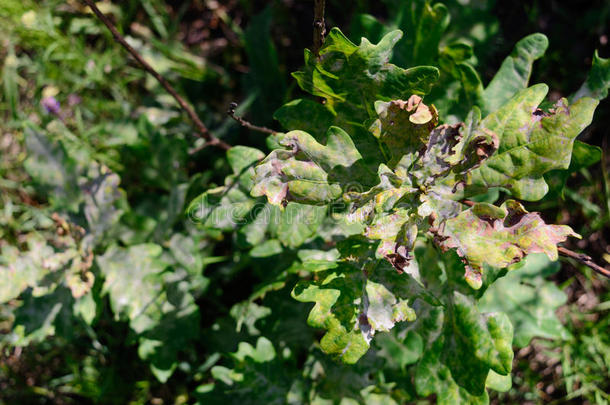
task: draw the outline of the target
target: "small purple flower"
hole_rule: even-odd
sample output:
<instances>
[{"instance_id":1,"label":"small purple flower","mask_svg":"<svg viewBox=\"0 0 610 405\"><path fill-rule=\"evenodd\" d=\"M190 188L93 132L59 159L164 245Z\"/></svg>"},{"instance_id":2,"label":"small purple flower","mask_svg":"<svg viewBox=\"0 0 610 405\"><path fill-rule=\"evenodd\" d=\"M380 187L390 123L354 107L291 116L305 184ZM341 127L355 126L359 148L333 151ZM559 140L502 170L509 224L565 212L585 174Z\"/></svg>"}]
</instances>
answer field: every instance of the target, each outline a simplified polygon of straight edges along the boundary
<instances>
[{"instance_id":1,"label":"small purple flower","mask_svg":"<svg viewBox=\"0 0 610 405\"><path fill-rule=\"evenodd\" d=\"M55 115L60 115L61 111L61 109L60 104L58 100L51 96L52 97L45 97L41 100L41 104L45 109L48 113Z\"/></svg>"}]
</instances>

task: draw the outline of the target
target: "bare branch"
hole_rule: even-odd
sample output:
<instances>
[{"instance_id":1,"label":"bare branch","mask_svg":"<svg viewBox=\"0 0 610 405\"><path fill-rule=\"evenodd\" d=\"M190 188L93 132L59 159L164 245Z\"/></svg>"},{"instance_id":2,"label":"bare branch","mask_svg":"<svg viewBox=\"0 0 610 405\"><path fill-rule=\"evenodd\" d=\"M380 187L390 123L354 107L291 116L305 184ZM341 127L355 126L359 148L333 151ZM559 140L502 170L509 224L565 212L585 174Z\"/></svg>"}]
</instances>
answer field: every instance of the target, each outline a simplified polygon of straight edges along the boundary
<instances>
[{"instance_id":1,"label":"bare branch","mask_svg":"<svg viewBox=\"0 0 610 405\"><path fill-rule=\"evenodd\" d=\"M238 104L234 102L231 102L228 109L227 114L241 125L249 129L260 132L270 134L275 134L277 131L264 127L255 125L236 115L235 114L235 110L238 106Z\"/></svg>"},{"instance_id":2,"label":"bare branch","mask_svg":"<svg viewBox=\"0 0 610 405\"><path fill-rule=\"evenodd\" d=\"M192 108L177 92L164 77L159 74L151 65L147 63L135 49L127 43L123 36L117 30L112 23L98 8L93 0L83 0L90 8L93 12L106 26L112 34L116 42L126 49L145 71L151 74L178 103L188 116L193 123L197 130L198 135L207 141L205 145L212 145L227 150L231 148L231 146L213 135L209 131Z\"/></svg>"},{"instance_id":3,"label":"bare branch","mask_svg":"<svg viewBox=\"0 0 610 405\"><path fill-rule=\"evenodd\" d=\"M595 271L595 272L608 278L610 278L610 270L604 268L598 265L593 261L591 257L585 254L575 252L563 247L558 247L558 252L563 256L568 257L574 259L584 265L585 265Z\"/></svg>"},{"instance_id":4,"label":"bare branch","mask_svg":"<svg viewBox=\"0 0 610 405\"><path fill-rule=\"evenodd\" d=\"M326 32L324 15L325 11L325 0L314 0L314 19L313 26L314 30L313 35L313 52L316 57L319 57L319 51L322 46Z\"/></svg>"}]
</instances>

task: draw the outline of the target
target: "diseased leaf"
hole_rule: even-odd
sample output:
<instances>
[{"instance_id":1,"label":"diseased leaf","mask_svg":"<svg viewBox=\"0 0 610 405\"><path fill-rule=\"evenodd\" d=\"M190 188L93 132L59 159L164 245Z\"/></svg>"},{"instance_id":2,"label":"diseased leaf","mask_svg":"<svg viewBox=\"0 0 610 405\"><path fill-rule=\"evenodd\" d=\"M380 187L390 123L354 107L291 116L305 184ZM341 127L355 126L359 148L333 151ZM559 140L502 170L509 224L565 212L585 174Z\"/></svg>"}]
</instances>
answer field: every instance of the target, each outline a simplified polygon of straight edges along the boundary
<instances>
[{"instance_id":1,"label":"diseased leaf","mask_svg":"<svg viewBox=\"0 0 610 405\"><path fill-rule=\"evenodd\" d=\"M49 294L60 286L69 288L74 298L79 298L89 292L96 278L90 270L93 256L89 246L82 242L82 228L77 227L55 214L50 218L44 218L51 223L39 225L39 232L32 232L21 236L23 245L20 249L8 244L2 246L0 250L0 303L4 303L19 297L26 289L31 288L34 295L39 296Z\"/></svg>"},{"instance_id":2,"label":"diseased leaf","mask_svg":"<svg viewBox=\"0 0 610 405\"><path fill-rule=\"evenodd\" d=\"M20 253L18 249L9 245L2 245L0 259L0 302L5 303L16 298L28 287L35 287L39 281L49 270L45 268L44 263L45 258L50 258L54 253L52 247L47 245L43 238L37 235L30 235L27 239L28 252Z\"/></svg>"},{"instance_id":3,"label":"diseased leaf","mask_svg":"<svg viewBox=\"0 0 610 405\"><path fill-rule=\"evenodd\" d=\"M466 279L473 288L479 288L482 282L481 277L485 265L502 268L519 261L526 255L532 253L544 253L552 260L558 260L557 244L566 240L568 236L580 237L571 228L565 225L546 225L537 213L528 213L521 204L513 200L508 200L500 207L484 203L479 203L455 217L444 222L444 226L440 230L440 234L444 239L440 245L445 249L455 248L466 264Z\"/></svg>"},{"instance_id":4,"label":"diseased leaf","mask_svg":"<svg viewBox=\"0 0 610 405\"><path fill-rule=\"evenodd\" d=\"M373 135L385 144L391 158L389 164L393 168L405 154L417 152L427 142L430 132L438 122L438 114L434 106L429 107L423 103L421 97L413 94L407 101L397 100L386 102L379 101L375 103L375 110L379 117L369 128Z\"/></svg>"},{"instance_id":5,"label":"diseased leaf","mask_svg":"<svg viewBox=\"0 0 610 405\"><path fill-rule=\"evenodd\" d=\"M95 258L105 278L103 291L110 296L111 305L116 318L134 320L146 309L155 298L162 282L154 277L164 270L165 264L160 259L162 248L155 244L133 245L128 249L120 248L115 246L108 249L105 254Z\"/></svg>"},{"instance_id":6,"label":"diseased leaf","mask_svg":"<svg viewBox=\"0 0 610 405\"><path fill-rule=\"evenodd\" d=\"M366 169L360 164L361 156L347 133L336 127L330 127L327 133L327 142L326 146L320 144L308 133L301 131L294 131L277 135L280 145L291 149L278 149L271 152L256 168L256 174L251 194L256 197L266 195L270 204L284 206L289 200L307 203L327 203L336 199L341 195L342 187L357 177L361 179L367 174Z\"/></svg>"},{"instance_id":7,"label":"diseased leaf","mask_svg":"<svg viewBox=\"0 0 610 405\"><path fill-rule=\"evenodd\" d=\"M419 287L410 276L398 274L395 270L382 262L369 270L362 271L352 265L348 256L347 262L332 269L316 273L316 279L309 281L301 281L293 288L292 296L299 301L316 303L308 318L308 322L311 326L325 329L327 331L320 343L323 350L349 364L354 363L368 351L370 342L376 332L389 331L398 322L415 320L415 313L409 305L420 292Z\"/></svg>"},{"instance_id":8,"label":"diseased leaf","mask_svg":"<svg viewBox=\"0 0 610 405\"><path fill-rule=\"evenodd\" d=\"M542 198L549 189L542 176L550 170L567 168L569 164L574 138L590 123L598 101L590 98L582 98L569 107L567 100L561 99L550 114L536 108L544 98L548 88L544 85L536 85L519 92L501 108L483 119L475 131L476 134L493 133L499 138L499 150L480 167L471 172L467 180L467 186L470 194L476 194L491 187L505 187L517 198L532 201Z\"/></svg>"},{"instance_id":9,"label":"diseased leaf","mask_svg":"<svg viewBox=\"0 0 610 405\"><path fill-rule=\"evenodd\" d=\"M304 130L310 133L319 141L325 141L325 132L329 126L333 125L344 129L352 136L353 142L362 154L364 162L373 172L383 159L376 141L367 130L369 118L376 118L374 106L377 100L387 101L395 99L406 99L413 94L423 95L429 92L431 87L438 80L439 72L434 66L420 66L409 69L402 69L388 62L392 54L392 49L401 36L400 31L393 31L385 35L376 46L372 44L364 37L359 45L352 44L337 28L333 28L329 33L317 59L310 51L305 50L305 66L303 70L293 74L301 88L312 95L325 98L324 105L305 100L296 100L287 104L276 112L276 118L289 130ZM310 121L301 126L295 125L310 118L320 118L319 122Z\"/></svg>"},{"instance_id":10,"label":"diseased leaf","mask_svg":"<svg viewBox=\"0 0 610 405\"><path fill-rule=\"evenodd\" d=\"M316 206L294 203L290 202L280 216L277 228L277 236L284 246L292 248L297 248L310 238L315 235L326 215L327 211L327 206Z\"/></svg>"},{"instance_id":11,"label":"diseased leaf","mask_svg":"<svg viewBox=\"0 0 610 405\"><path fill-rule=\"evenodd\" d=\"M237 187L233 185L231 179L227 178L227 186L212 189L205 192L193 200L189 205L187 212L189 216L196 224L200 224L203 228L218 229L224 231L228 231L233 230L247 223L248 215L255 205L256 201Z\"/></svg>"},{"instance_id":12,"label":"diseased leaf","mask_svg":"<svg viewBox=\"0 0 610 405\"><path fill-rule=\"evenodd\" d=\"M536 335L556 337L562 333L551 313L561 300L540 280L531 283L544 294L543 312L525 315L533 310L524 300L534 300L530 293L506 295L517 289L506 268L531 254L543 253L551 260L557 260L557 244L576 234L567 226L547 225L537 213L528 213L520 203L510 199L500 206L463 200L477 194L479 201L496 201L501 190L525 200L539 200L547 191L544 175L595 154L579 144L572 160L573 139L589 124L597 101L585 96L569 106L564 98L548 111L540 110L548 90L544 84L527 87L534 61L543 55L549 41L539 33L520 40L486 90L473 66L476 60L468 43L440 41L448 20L447 8L423 0L400 4L397 20L411 35L399 46L404 52L393 57L416 63L437 63L445 74L440 85L426 100L439 101L444 118L420 97L430 91L440 72L434 68L420 67L404 70L388 63L401 33L389 30L368 16L358 19L360 31L372 30L380 38L377 46L364 39L357 46L333 28L318 56L306 51L304 68L293 75L302 89L323 100L293 100L276 111L275 118L290 132L274 134L266 139L271 152L261 162L262 152L236 149L228 154L234 172L219 189L209 190L205 196L215 198L208 211L217 210L226 220L229 207L238 212L239 223L203 225L205 230L238 230L236 244L252 258L245 265L227 264L229 268L284 261L253 292L250 299L271 300L292 276L301 278L290 294L299 302L314 303L307 320L310 326L324 330L319 348L348 365L374 357L407 381L415 370L414 387L407 386L391 399L401 403L412 402L418 396L434 396L438 403L488 404L487 388L506 392L511 386L513 333L519 345ZM213 376L227 386L247 386L244 392L255 392L250 384L256 373L272 381L277 376L259 371L282 360L260 338L256 347L243 343L234 355L235 371L219 365L213 368ZM247 329L252 335L278 336L276 330L266 332L278 312L270 300L260 306L234 307L239 329L248 313L254 317ZM389 401L391 397L366 384L349 382L343 401ZM285 398L295 403L337 399L336 393L326 398L314 397L304 386L323 383L297 380ZM305 368L321 375L329 372L323 360L306 360ZM363 357L379 331L393 334L375 346L381 352ZM265 196L268 203L261 205L253 198ZM526 332L514 332L512 321ZM282 356L293 349L286 343ZM470 110L464 123L458 122Z\"/></svg>"}]
</instances>

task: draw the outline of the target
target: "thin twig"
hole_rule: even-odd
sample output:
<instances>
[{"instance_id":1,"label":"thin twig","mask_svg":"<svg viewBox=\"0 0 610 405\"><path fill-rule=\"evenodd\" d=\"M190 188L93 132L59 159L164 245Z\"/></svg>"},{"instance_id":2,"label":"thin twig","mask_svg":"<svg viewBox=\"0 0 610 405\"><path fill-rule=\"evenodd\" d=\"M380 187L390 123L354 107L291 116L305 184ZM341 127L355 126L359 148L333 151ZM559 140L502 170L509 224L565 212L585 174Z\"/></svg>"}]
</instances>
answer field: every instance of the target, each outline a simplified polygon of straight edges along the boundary
<instances>
[{"instance_id":1,"label":"thin twig","mask_svg":"<svg viewBox=\"0 0 610 405\"><path fill-rule=\"evenodd\" d=\"M127 42L114 26L110 20L100 11L93 0L83 0L90 8L93 12L106 26L112 34L116 42L117 42L130 53L141 66L146 71L152 75L178 103L188 116L195 126L199 135L207 141L205 145L212 145L227 150L231 148L231 146L213 135L209 131L192 108L177 92L164 77L159 74L150 64L146 62L138 52L131 46Z\"/></svg>"},{"instance_id":2,"label":"thin twig","mask_svg":"<svg viewBox=\"0 0 610 405\"><path fill-rule=\"evenodd\" d=\"M604 268L598 265L593 261L591 257L585 254L575 252L563 247L558 247L558 252L562 255L574 259L584 265L590 268L599 274L604 276L610 279L610 270Z\"/></svg>"},{"instance_id":3,"label":"thin twig","mask_svg":"<svg viewBox=\"0 0 610 405\"><path fill-rule=\"evenodd\" d=\"M324 15L325 11L325 0L314 0L314 16L313 29L314 27L313 36L313 52L316 57L319 57L319 52L322 46L326 32Z\"/></svg>"},{"instance_id":4,"label":"thin twig","mask_svg":"<svg viewBox=\"0 0 610 405\"><path fill-rule=\"evenodd\" d=\"M249 129L260 132L270 134L275 134L277 131L264 127L255 125L247 121L239 116L235 115L235 110L238 106L238 104L234 102L231 102L228 109L227 114L241 125Z\"/></svg>"},{"instance_id":5,"label":"thin twig","mask_svg":"<svg viewBox=\"0 0 610 405\"><path fill-rule=\"evenodd\" d=\"M462 203L470 207L472 207L477 203L470 200L464 199L460 201L462 202Z\"/></svg>"}]
</instances>

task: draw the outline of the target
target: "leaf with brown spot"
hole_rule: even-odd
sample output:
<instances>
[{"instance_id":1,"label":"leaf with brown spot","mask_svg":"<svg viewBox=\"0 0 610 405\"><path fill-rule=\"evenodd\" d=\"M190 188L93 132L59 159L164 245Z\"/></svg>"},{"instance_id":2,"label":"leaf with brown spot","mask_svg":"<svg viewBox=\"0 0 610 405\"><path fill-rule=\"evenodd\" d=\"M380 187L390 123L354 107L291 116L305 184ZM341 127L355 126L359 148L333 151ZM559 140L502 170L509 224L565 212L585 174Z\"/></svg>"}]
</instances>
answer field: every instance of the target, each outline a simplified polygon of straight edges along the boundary
<instances>
[{"instance_id":1,"label":"leaf with brown spot","mask_svg":"<svg viewBox=\"0 0 610 405\"><path fill-rule=\"evenodd\" d=\"M526 255L532 253L544 253L552 260L558 260L557 244L565 241L568 236L581 237L568 226L562 225L547 225L541 218L538 213L528 213L521 204L513 200L509 200L499 207L484 203L476 204L456 217L445 221L438 233L446 238L439 245L444 249L450 249L455 248L466 264L466 280L474 288L479 288L481 284L481 275L485 265L503 268L521 260Z\"/></svg>"}]
</instances>

